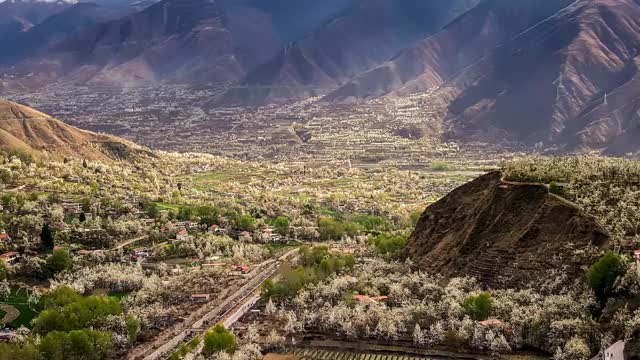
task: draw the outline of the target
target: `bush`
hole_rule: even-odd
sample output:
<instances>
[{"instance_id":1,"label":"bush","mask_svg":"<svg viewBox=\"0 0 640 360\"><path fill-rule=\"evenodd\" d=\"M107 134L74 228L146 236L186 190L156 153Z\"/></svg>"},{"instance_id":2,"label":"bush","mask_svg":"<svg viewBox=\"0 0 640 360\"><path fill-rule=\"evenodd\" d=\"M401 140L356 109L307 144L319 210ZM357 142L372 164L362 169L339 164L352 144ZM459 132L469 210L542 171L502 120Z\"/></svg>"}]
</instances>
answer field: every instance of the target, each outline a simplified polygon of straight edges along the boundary
<instances>
[{"instance_id":1,"label":"bush","mask_svg":"<svg viewBox=\"0 0 640 360\"><path fill-rule=\"evenodd\" d=\"M431 170L434 171L448 171L451 169L450 165L444 162L440 161L433 161L431 164Z\"/></svg>"},{"instance_id":2,"label":"bush","mask_svg":"<svg viewBox=\"0 0 640 360\"><path fill-rule=\"evenodd\" d=\"M558 195L562 195L564 192L564 187L555 182L551 182L549 185L549 189L550 193Z\"/></svg>"},{"instance_id":3,"label":"bush","mask_svg":"<svg viewBox=\"0 0 640 360\"><path fill-rule=\"evenodd\" d=\"M112 334L108 332L89 330L75 330L67 333L56 331L50 333L41 339L38 348L43 358L47 360L56 360L60 359L71 360L99 360L109 358L112 351Z\"/></svg>"},{"instance_id":4,"label":"bush","mask_svg":"<svg viewBox=\"0 0 640 360\"><path fill-rule=\"evenodd\" d=\"M204 336L204 342L203 353L208 355L212 354L216 352L226 351L230 351L234 349L236 344L235 336L230 332L221 324L217 324L213 329L207 332Z\"/></svg>"},{"instance_id":5,"label":"bush","mask_svg":"<svg viewBox=\"0 0 640 360\"><path fill-rule=\"evenodd\" d=\"M350 222L344 222L337 220L329 218L321 218L318 222L320 237L323 240L336 240L341 239L344 235L350 236L354 236L360 233L365 228L361 225L356 223Z\"/></svg>"},{"instance_id":6,"label":"bush","mask_svg":"<svg viewBox=\"0 0 640 360\"><path fill-rule=\"evenodd\" d=\"M65 249L58 249L53 252L53 254L47 258L46 263L46 268L48 273L48 277L52 277L61 272L67 270L71 269L72 265L72 258L69 252Z\"/></svg>"},{"instance_id":7,"label":"bush","mask_svg":"<svg viewBox=\"0 0 640 360\"><path fill-rule=\"evenodd\" d=\"M240 217L238 221L238 228L245 231L252 232L255 230L255 219L251 216L246 214L241 216Z\"/></svg>"},{"instance_id":8,"label":"bush","mask_svg":"<svg viewBox=\"0 0 640 360\"><path fill-rule=\"evenodd\" d=\"M604 301L613 294L613 290L614 284L617 278L625 273L626 269L626 264L624 258L621 256L609 251L588 269L587 276L589 284L594 291L599 300Z\"/></svg>"},{"instance_id":9,"label":"bush","mask_svg":"<svg viewBox=\"0 0 640 360\"><path fill-rule=\"evenodd\" d=\"M486 320L490 316L493 306L493 300L490 294L486 292L482 292L481 294L468 296L464 301L463 306L467 314L474 320L479 321Z\"/></svg>"},{"instance_id":10,"label":"bush","mask_svg":"<svg viewBox=\"0 0 640 360\"><path fill-rule=\"evenodd\" d=\"M47 309L41 312L39 316L33 321L33 332L40 334L45 334L55 331L70 331L99 326L102 321L111 315L119 315L123 313L118 300L110 297L98 296L83 297L68 288L55 289L53 294L46 297L43 301Z\"/></svg>"},{"instance_id":11,"label":"bush","mask_svg":"<svg viewBox=\"0 0 640 360\"><path fill-rule=\"evenodd\" d=\"M288 236L289 232L290 223L288 218L283 216L279 216L274 222L274 227L277 233L283 236Z\"/></svg>"},{"instance_id":12,"label":"bush","mask_svg":"<svg viewBox=\"0 0 640 360\"><path fill-rule=\"evenodd\" d=\"M406 235L398 235L382 234L372 239L372 243L381 254L388 254L394 256L398 256L404 251L408 238Z\"/></svg>"}]
</instances>

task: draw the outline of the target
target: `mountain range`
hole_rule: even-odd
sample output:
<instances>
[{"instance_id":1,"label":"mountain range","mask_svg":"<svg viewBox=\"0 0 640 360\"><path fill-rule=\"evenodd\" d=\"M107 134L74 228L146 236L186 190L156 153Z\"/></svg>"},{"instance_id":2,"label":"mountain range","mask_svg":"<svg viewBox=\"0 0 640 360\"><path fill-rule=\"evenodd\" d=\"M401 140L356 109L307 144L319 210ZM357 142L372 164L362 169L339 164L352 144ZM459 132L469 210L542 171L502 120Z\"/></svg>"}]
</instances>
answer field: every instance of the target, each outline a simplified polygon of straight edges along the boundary
<instances>
[{"instance_id":1,"label":"mountain range","mask_svg":"<svg viewBox=\"0 0 640 360\"><path fill-rule=\"evenodd\" d=\"M127 0L94 4L42 3L35 11L33 2L14 0L0 16L0 41L14 50L1 53L0 60L16 74L46 81L70 81L83 84L125 85L160 82L221 87L227 90L209 101L212 106L254 106L289 103L313 97L326 104L356 103L381 98L397 98L428 93L434 107L439 107L444 131L443 140L499 142L508 141L563 151L602 151L618 155L639 151L640 119L638 67L640 60L640 0L326 0L164 0L141 6Z\"/></svg>"}]
</instances>

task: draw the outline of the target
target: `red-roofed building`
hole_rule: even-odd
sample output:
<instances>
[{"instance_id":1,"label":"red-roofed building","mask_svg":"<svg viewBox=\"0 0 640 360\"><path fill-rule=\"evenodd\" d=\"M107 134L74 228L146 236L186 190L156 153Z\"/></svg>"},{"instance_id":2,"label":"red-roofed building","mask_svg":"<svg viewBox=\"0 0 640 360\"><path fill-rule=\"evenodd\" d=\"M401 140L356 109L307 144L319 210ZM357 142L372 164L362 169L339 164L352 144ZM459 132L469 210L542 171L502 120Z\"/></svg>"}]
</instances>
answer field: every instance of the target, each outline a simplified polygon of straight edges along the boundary
<instances>
[{"instance_id":1,"label":"red-roofed building","mask_svg":"<svg viewBox=\"0 0 640 360\"><path fill-rule=\"evenodd\" d=\"M8 252L1 255L0 254L0 259L2 259L8 264L13 264L18 261L19 257L20 259L20 254L17 252Z\"/></svg>"},{"instance_id":2,"label":"red-roofed building","mask_svg":"<svg viewBox=\"0 0 640 360\"><path fill-rule=\"evenodd\" d=\"M3 230L0 234L0 242L8 243L12 241L12 238L4 231Z\"/></svg>"},{"instance_id":3,"label":"red-roofed building","mask_svg":"<svg viewBox=\"0 0 640 360\"><path fill-rule=\"evenodd\" d=\"M188 240L189 236L188 231L185 229L181 229L176 235L176 240L181 241Z\"/></svg>"},{"instance_id":4,"label":"red-roofed building","mask_svg":"<svg viewBox=\"0 0 640 360\"><path fill-rule=\"evenodd\" d=\"M246 274L250 272L250 267L246 265L237 265L235 268L235 270L241 272L242 274Z\"/></svg>"}]
</instances>

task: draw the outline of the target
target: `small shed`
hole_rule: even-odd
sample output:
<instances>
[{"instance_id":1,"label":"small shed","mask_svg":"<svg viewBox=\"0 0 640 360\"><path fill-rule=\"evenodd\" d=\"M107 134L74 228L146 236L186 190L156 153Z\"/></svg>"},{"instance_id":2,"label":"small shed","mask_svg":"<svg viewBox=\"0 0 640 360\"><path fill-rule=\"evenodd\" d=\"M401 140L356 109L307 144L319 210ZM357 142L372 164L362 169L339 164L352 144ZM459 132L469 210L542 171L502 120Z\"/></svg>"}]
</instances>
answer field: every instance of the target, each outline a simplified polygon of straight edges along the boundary
<instances>
[{"instance_id":1,"label":"small shed","mask_svg":"<svg viewBox=\"0 0 640 360\"><path fill-rule=\"evenodd\" d=\"M191 296L191 300L195 302L206 302L210 300L210 294L192 294Z\"/></svg>"}]
</instances>

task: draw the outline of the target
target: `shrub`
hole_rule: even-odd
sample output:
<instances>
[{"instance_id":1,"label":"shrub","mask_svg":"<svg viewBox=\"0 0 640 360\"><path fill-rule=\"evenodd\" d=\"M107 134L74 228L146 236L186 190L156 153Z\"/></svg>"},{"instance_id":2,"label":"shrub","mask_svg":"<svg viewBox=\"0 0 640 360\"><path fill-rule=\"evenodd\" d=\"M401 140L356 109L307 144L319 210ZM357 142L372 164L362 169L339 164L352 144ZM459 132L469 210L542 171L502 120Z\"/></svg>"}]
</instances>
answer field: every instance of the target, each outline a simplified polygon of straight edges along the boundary
<instances>
[{"instance_id":1,"label":"shrub","mask_svg":"<svg viewBox=\"0 0 640 360\"><path fill-rule=\"evenodd\" d=\"M245 231L251 232L255 230L255 220L252 216L248 215L241 215L238 221L238 228Z\"/></svg>"},{"instance_id":2,"label":"shrub","mask_svg":"<svg viewBox=\"0 0 640 360\"><path fill-rule=\"evenodd\" d=\"M274 227L277 233L283 236L287 236L289 232L289 227L290 225L288 217L280 216L274 222Z\"/></svg>"},{"instance_id":3,"label":"shrub","mask_svg":"<svg viewBox=\"0 0 640 360\"><path fill-rule=\"evenodd\" d=\"M550 193L558 195L562 195L564 192L564 187L555 182L551 182L549 185L549 189Z\"/></svg>"},{"instance_id":4,"label":"shrub","mask_svg":"<svg viewBox=\"0 0 640 360\"><path fill-rule=\"evenodd\" d=\"M406 235L398 235L382 234L372 239L372 243L381 254L387 254L395 256L400 255L404 251L408 238Z\"/></svg>"},{"instance_id":5,"label":"shrub","mask_svg":"<svg viewBox=\"0 0 640 360\"><path fill-rule=\"evenodd\" d=\"M46 261L47 274L50 278L63 271L71 269L72 265L72 259L70 254L67 250L63 249L57 249L48 257Z\"/></svg>"},{"instance_id":6,"label":"shrub","mask_svg":"<svg viewBox=\"0 0 640 360\"><path fill-rule=\"evenodd\" d=\"M479 321L486 320L490 316L493 306L493 300L490 294L486 292L482 292L481 294L468 296L464 301L463 306L467 314L474 320Z\"/></svg>"},{"instance_id":7,"label":"shrub","mask_svg":"<svg viewBox=\"0 0 640 360\"><path fill-rule=\"evenodd\" d=\"M594 291L597 297L602 301L606 300L613 292L614 283L619 276L624 274L626 270L625 259L621 256L616 254L611 251L609 251L588 269L587 276L589 284Z\"/></svg>"},{"instance_id":8,"label":"shrub","mask_svg":"<svg viewBox=\"0 0 640 360\"><path fill-rule=\"evenodd\" d=\"M210 355L216 352L229 351L235 348L236 342L235 336L230 332L221 324L216 324L214 328L206 333L204 336L204 342L203 353Z\"/></svg>"},{"instance_id":9,"label":"shrub","mask_svg":"<svg viewBox=\"0 0 640 360\"><path fill-rule=\"evenodd\" d=\"M448 171L451 169L450 165L444 162L440 161L433 161L431 164L431 170L434 171Z\"/></svg>"}]
</instances>

